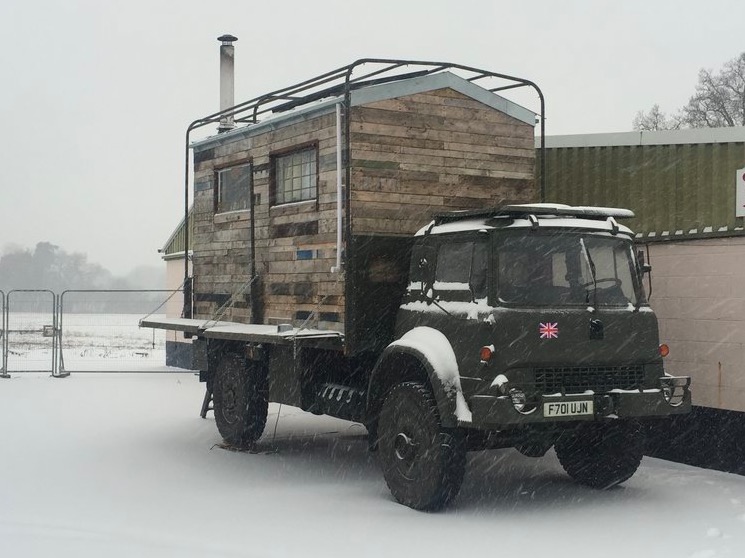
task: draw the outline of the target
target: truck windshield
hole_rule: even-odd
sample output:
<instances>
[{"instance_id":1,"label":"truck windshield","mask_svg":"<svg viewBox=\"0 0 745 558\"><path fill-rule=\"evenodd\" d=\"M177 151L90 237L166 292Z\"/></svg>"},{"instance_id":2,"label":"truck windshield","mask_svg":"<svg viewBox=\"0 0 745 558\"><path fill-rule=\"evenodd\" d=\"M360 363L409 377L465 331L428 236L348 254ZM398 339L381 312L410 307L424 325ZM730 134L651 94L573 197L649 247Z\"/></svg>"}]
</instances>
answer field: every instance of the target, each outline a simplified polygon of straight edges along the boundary
<instances>
[{"instance_id":1,"label":"truck windshield","mask_svg":"<svg viewBox=\"0 0 745 558\"><path fill-rule=\"evenodd\" d=\"M533 233L529 235L505 235L498 243L498 297L501 303L530 306L567 306L578 305L625 306L637 304L637 296L632 245L630 241L622 238L587 234L568 233L548 234Z\"/></svg>"}]
</instances>

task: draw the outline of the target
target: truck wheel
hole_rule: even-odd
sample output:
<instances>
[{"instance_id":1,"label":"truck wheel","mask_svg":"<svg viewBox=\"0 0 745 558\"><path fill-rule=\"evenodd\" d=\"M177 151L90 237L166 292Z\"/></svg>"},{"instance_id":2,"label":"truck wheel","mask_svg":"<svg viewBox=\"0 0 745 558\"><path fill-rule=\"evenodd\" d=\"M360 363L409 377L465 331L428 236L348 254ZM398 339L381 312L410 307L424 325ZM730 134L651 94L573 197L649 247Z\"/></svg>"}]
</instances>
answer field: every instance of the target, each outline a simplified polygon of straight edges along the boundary
<instances>
[{"instance_id":1,"label":"truck wheel","mask_svg":"<svg viewBox=\"0 0 745 558\"><path fill-rule=\"evenodd\" d=\"M262 434L266 423L268 406L266 381L257 365L247 365L246 360L236 353L226 353L219 361L214 378L213 395L213 404L216 423L219 431L226 443L237 448L249 448Z\"/></svg>"},{"instance_id":2,"label":"truck wheel","mask_svg":"<svg viewBox=\"0 0 745 558\"><path fill-rule=\"evenodd\" d=\"M600 489L610 488L627 480L635 473L641 462L643 455L643 437L639 423L635 421L618 421L610 424L595 424L583 425L572 431L561 436L555 444L555 451L562 466L568 475L581 484Z\"/></svg>"},{"instance_id":3,"label":"truck wheel","mask_svg":"<svg viewBox=\"0 0 745 558\"><path fill-rule=\"evenodd\" d=\"M446 429L442 427L435 399L429 388L418 382L405 382L392 387L383 404L378 425L378 446L385 479L390 491L399 503L420 510L434 510L442 508L455 498L460 489L465 471L466 449L462 432L456 429Z\"/></svg>"}]
</instances>

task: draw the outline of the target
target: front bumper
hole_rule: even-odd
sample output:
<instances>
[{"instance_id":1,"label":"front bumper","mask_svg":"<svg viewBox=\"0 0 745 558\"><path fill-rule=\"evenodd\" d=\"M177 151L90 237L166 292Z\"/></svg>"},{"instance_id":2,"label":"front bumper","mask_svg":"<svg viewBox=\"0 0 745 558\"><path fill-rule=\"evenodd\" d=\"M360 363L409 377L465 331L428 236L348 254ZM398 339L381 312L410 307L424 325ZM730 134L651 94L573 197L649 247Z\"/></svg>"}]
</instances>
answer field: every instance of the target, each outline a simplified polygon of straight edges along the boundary
<instances>
[{"instance_id":1,"label":"front bumper","mask_svg":"<svg viewBox=\"0 0 745 558\"><path fill-rule=\"evenodd\" d=\"M680 404L672 405L666 398L662 388L638 390L616 390L600 394L595 393L543 395L530 411L518 412L508 395L477 395L468 399L472 417L471 427L497 429L507 426L534 424L549 424L565 422L592 421L608 418L627 418L660 417L688 413L691 409L690 379L686 377L666 377L661 380L661 386L672 384L678 389ZM544 416L544 403L573 403L593 401L593 414L549 417Z\"/></svg>"}]
</instances>

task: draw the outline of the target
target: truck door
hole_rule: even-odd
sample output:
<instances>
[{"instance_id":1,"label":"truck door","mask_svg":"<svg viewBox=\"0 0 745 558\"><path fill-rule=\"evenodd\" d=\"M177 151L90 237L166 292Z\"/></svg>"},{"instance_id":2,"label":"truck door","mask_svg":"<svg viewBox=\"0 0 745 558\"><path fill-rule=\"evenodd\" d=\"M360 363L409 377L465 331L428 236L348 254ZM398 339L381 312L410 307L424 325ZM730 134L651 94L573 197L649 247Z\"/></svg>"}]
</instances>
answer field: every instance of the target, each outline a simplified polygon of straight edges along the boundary
<instances>
[{"instance_id":1,"label":"truck door","mask_svg":"<svg viewBox=\"0 0 745 558\"><path fill-rule=\"evenodd\" d=\"M457 358L461 376L469 377L480 363L479 352L481 347L490 343L491 321L492 307L488 304L489 268L488 235L471 236L466 239L461 238L443 239L438 249L433 288L434 297L444 311L438 320L438 328L449 340Z\"/></svg>"}]
</instances>

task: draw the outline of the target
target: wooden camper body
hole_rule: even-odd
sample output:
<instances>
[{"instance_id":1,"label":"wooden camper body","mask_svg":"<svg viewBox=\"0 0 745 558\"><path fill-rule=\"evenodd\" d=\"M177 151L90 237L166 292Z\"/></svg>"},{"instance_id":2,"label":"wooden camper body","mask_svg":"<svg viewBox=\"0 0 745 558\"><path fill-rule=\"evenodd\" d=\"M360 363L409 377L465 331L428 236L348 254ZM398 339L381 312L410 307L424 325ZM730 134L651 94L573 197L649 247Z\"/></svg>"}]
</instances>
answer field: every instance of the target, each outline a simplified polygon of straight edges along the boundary
<instances>
[{"instance_id":1,"label":"wooden camper body","mask_svg":"<svg viewBox=\"0 0 745 558\"><path fill-rule=\"evenodd\" d=\"M359 88L344 96L317 100L272 117L193 144L194 156L193 262L195 319L213 319L221 306L230 301L220 319L241 323L288 324L342 332L347 355L376 350L390 341L396 310L406 285L412 236L438 212L536 201L538 195L534 177L534 113L452 73L443 72ZM305 148L315 149L318 195L309 201L276 204L275 165L277 157ZM217 172L240 164L251 164L251 208L223 213L216 212ZM337 261L337 220L340 201L342 224L342 270L333 270ZM337 152L342 151L342 200L337 200ZM337 126L345 141L337 145Z\"/></svg>"}]
</instances>

